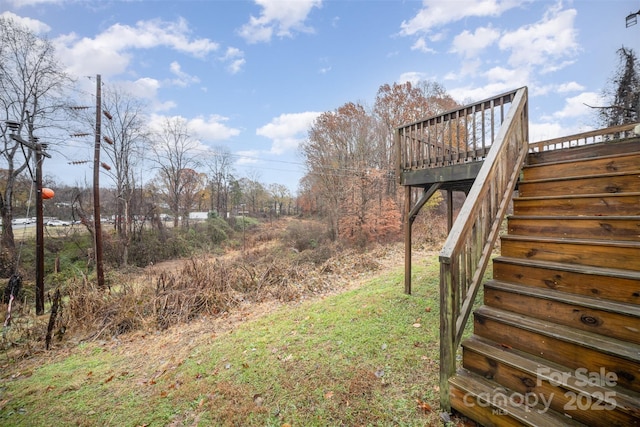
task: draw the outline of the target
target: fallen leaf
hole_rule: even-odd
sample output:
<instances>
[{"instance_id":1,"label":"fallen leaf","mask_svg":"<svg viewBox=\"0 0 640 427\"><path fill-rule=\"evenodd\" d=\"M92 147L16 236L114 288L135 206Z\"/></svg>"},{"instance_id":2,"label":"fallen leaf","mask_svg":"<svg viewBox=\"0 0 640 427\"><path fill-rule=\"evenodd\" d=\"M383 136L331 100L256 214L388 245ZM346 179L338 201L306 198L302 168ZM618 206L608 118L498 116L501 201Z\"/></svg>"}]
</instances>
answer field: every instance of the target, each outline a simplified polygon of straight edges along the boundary
<instances>
[{"instance_id":1,"label":"fallen leaf","mask_svg":"<svg viewBox=\"0 0 640 427\"><path fill-rule=\"evenodd\" d=\"M424 412L427 413L432 411L432 409L431 405L426 402L422 401L419 399L416 400L416 401L418 405L418 408Z\"/></svg>"},{"instance_id":2,"label":"fallen leaf","mask_svg":"<svg viewBox=\"0 0 640 427\"><path fill-rule=\"evenodd\" d=\"M333 391L328 391L330 392L325 393L324 397L326 398L324 399L331 399L333 397L334 393Z\"/></svg>"},{"instance_id":3,"label":"fallen leaf","mask_svg":"<svg viewBox=\"0 0 640 427\"><path fill-rule=\"evenodd\" d=\"M421 324L419 323L414 323L413 326L415 328L420 328L421 326Z\"/></svg>"},{"instance_id":4,"label":"fallen leaf","mask_svg":"<svg viewBox=\"0 0 640 427\"><path fill-rule=\"evenodd\" d=\"M425 312L431 312L431 307L426 307L425 310Z\"/></svg>"},{"instance_id":5,"label":"fallen leaf","mask_svg":"<svg viewBox=\"0 0 640 427\"><path fill-rule=\"evenodd\" d=\"M111 375L107 380L106 378L105 383L108 383L114 379L114 375Z\"/></svg>"}]
</instances>

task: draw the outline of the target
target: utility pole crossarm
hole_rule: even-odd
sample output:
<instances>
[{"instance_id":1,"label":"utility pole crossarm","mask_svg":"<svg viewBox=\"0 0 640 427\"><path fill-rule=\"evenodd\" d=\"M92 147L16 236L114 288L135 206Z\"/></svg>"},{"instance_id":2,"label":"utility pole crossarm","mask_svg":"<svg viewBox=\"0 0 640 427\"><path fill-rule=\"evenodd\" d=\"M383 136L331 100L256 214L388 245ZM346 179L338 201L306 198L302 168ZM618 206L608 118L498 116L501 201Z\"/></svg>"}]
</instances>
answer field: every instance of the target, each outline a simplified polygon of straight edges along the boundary
<instances>
[{"instance_id":1,"label":"utility pole crossarm","mask_svg":"<svg viewBox=\"0 0 640 427\"><path fill-rule=\"evenodd\" d=\"M25 140L23 138L16 134L10 134L11 138L17 142L21 144L34 151L40 151L40 154L48 158L52 158L50 157L52 156L42 150L42 147L38 147L39 144L35 144Z\"/></svg>"}]
</instances>

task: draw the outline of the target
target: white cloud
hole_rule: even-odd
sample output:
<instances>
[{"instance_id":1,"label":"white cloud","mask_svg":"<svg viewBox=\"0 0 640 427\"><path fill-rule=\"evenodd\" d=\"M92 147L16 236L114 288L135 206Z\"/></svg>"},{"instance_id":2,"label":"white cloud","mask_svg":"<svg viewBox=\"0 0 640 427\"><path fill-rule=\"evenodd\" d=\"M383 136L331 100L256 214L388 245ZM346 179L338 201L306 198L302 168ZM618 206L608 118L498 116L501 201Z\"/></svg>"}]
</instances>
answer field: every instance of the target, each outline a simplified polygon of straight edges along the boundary
<instances>
[{"instance_id":1,"label":"white cloud","mask_svg":"<svg viewBox=\"0 0 640 427\"><path fill-rule=\"evenodd\" d=\"M244 53L242 50L232 47L228 47L224 55L219 59L224 62L228 62L227 69L231 74L235 74L241 71L246 61L244 58Z\"/></svg>"},{"instance_id":2,"label":"white cloud","mask_svg":"<svg viewBox=\"0 0 640 427\"><path fill-rule=\"evenodd\" d=\"M257 135L266 137L272 140L272 144L270 152L274 154L281 154L286 151L296 149L300 143L306 138L306 134L312 125L314 121L321 113L317 112L305 112L301 113L283 114L273 119L270 123L255 130Z\"/></svg>"},{"instance_id":3,"label":"white cloud","mask_svg":"<svg viewBox=\"0 0 640 427\"><path fill-rule=\"evenodd\" d=\"M435 53L435 50L427 46L427 43L424 37L419 37L411 47L411 50L417 50L424 53Z\"/></svg>"},{"instance_id":4,"label":"white cloud","mask_svg":"<svg viewBox=\"0 0 640 427\"><path fill-rule=\"evenodd\" d=\"M524 66L530 67L542 64L546 67L559 66L551 61L575 56L579 50L577 39L577 32L574 26L574 20L577 13L575 9L561 10L555 6L546 12L542 20L534 24L521 27L515 31L504 33L499 42L499 48L510 51L509 64L515 67Z\"/></svg>"},{"instance_id":5,"label":"white cloud","mask_svg":"<svg viewBox=\"0 0 640 427\"><path fill-rule=\"evenodd\" d=\"M258 160L261 153L257 150L242 150L235 153L238 159L235 164L241 165L254 164L258 163Z\"/></svg>"},{"instance_id":6,"label":"white cloud","mask_svg":"<svg viewBox=\"0 0 640 427\"><path fill-rule=\"evenodd\" d=\"M490 27L478 27L473 34L466 30L454 37L451 50L452 52L459 53L468 58L477 56L480 52L495 42L500 37L500 32Z\"/></svg>"},{"instance_id":7,"label":"white cloud","mask_svg":"<svg viewBox=\"0 0 640 427\"><path fill-rule=\"evenodd\" d=\"M458 73L452 72L447 73L444 77L445 80L457 80L469 76L475 76L479 74L479 70L482 63L481 59L476 58L474 59L468 59L462 62L460 71Z\"/></svg>"},{"instance_id":8,"label":"white cloud","mask_svg":"<svg viewBox=\"0 0 640 427\"><path fill-rule=\"evenodd\" d=\"M397 81L398 84L402 84L408 82L409 82L413 85L415 85L419 82L423 80L429 80L429 76L425 73L421 72L406 72L401 74Z\"/></svg>"},{"instance_id":9,"label":"white cloud","mask_svg":"<svg viewBox=\"0 0 640 427\"><path fill-rule=\"evenodd\" d=\"M585 89L584 86L576 82L570 82L564 83L557 85L556 91L561 93L572 92L583 90Z\"/></svg>"},{"instance_id":10,"label":"white cloud","mask_svg":"<svg viewBox=\"0 0 640 427\"><path fill-rule=\"evenodd\" d=\"M115 24L93 38L80 38L73 33L59 37L54 40L58 54L66 63L70 72L76 75L91 75L99 72L107 76L112 76L126 72L132 58L132 51L139 49L148 49L160 47L165 47L200 58L206 57L209 53L218 49L218 44L208 39L191 39L188 24L184 19L180 18L174 22L167 22L159 20L139 21L134 27L120 24Z\"/></svg>"},{"instance_id":11,"label":"white cloud","mask_svg":"<svg viewBox=\"0 0 640 427\"><path fill-rule=\"evenodd\" d=\"M492 97L505 92L513 90L517 86L510 82L494 82L478 87L472 86L460 87L449 90L449 93L455 100L463 105L475 102Z\"/></svg>"},{"instance_id":12,"label":"white cloud","mask_svg":"<svg viewBox=\"0 0 640 427\"><path fill-rule=\"evenodd\" d=\"M262 7L262 11L259 17L251 16L249 22L242 26L238 31L240 35L249 43L253 43L266 42L270 41L274 34L279 37L291 37L293 31L304 32L313 32L312 28L308 27L304 24L309 14L314 7L321 7L322 0L301 0L293 1L271 0L255 0L256 4Z\"/></svg>"},{"instance_id":13,"label":"white cloud","mask_svg":"<svg viewBox=\"0 0 640 427\"><path fill-rule=\"evenodd\" d=\"M576 96L565 99L565 105L562 110L555 112L552 116L557 119L572 118L583 116L587 116L594 113L594 109L589 107L603 106L603 100L600 94L593 92L584 92Z\"/></svg>"},{"instance_id":14,"label":"white cloud","mask_svg":"<svg viewBox=\"0 0 640 427\"><path fill-rule=\"evenodd\" d=\"M181 70L181 66L177 61L173 61L170 65L170 72L178 78L172 80L171 83L176 86L182 87L186 87L193 83L199 83L200 81L199 77L189 75L189 74Z\"/></svg>"},{"instance_id":15,"label":"white cloud","mask_svg":"<svg viewBox=\"0 0 640 427\"><path fill-rule=\"evenodd\" d=\"M36 34L43 34L48 33L51 29L51 27L43 22L35 19L24 17L19 16L11 12L7 12L0 13L0 17L12 20L17 23L27 28Z\"/></svg>"},{"instance_id":16,"label":"white cloud","mask_svg":"<svg viewBox=\"0 0 640 427\"><path fill-rule=\"evenodd\" d=\"M20 8L30 6L35 6L45 4L61 4L66 0L7 0L12 6L16 8Z\"/></svg>"},{"instance_id":17,"label":"white cloud","mask_svg":"<svg viewBox=\"0 0 640 427\"><path fill-rule=\"evenodd\" d=\"M423 0L423 7L411 20L402 22L400 34L409 36L421 33L427 33L435 28L470 17L497 17L507 10L521 5L524 1L512 0L463 0L452 2L447 2L440 0Z\"/></svg>"},{"instance_id":18,"label":"white cloud","mask_svg":"<svg viewBox=\"0 0 640 427\"><path fill-rule=\"evenodd\" d=\"M525 86L529 80L529 69L521 68L510 69L498 66L492 68L484 74L489 82L501 82L511 84L512 88Z\"/></svg>"},{"instance_id":19,"label":"white cloud","mask_svg":"<svg viewBox=\"0 0 640 427\"><path fill-rule=\"evenodd\" d=\"M160 87L160 83L158 80L151 78L141 78L134 81L125 81L116 83L121 87L127 92L138 98L152 100L157 97L157 93Z\"/></svg>"},{"instance_id":20,"label":"white cloud","mask_svg":"<svg viewBox=\"0 0 640 427\"><path fill-rule=\"evenodd\" d=\"M560 137L563 137L593 130L593 127L588 125L576 125L566 126L554 121L537 123L531 122L529 124L529 140L531 143L535 142L544 141Z\"/></svg>"},{"instance_id":21,"label":"white cloud","mask_svg":"<svg viewBox=\"0 0 640 427\"><path fill-rule=\"evenodd\" d=\"M585 90L585 86L573 81L569 82L557 84L549 84L541 86L534 86L530 93L533 95L545 95L549 93L565 93L581 91Z\"/></svg>"},{"instance_id":22,"label":"white cloud","mask_svg":"<svg viewBox=\"0 0 640 427\"><path fill-rule=\"evenodd\" d=\"M228 121L228 118L218 115L211 115L208 117L198 116L188 121L188 128L193 134L206 141L221 140L225 140L240 134L240 130L227 126L224 122Z\"/></svg>"}]
</instances>

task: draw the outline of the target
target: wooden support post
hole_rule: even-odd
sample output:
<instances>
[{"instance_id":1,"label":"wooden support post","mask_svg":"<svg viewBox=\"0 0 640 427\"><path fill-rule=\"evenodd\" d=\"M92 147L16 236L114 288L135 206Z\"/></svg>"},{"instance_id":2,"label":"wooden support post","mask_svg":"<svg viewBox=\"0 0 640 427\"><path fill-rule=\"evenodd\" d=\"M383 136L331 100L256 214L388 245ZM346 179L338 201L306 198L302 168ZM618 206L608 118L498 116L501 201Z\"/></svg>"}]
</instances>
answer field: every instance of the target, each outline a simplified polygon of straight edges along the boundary
<instances>
[{"instance_id":1,"label":"wooden support post","mask_svg":"<svg viewBox=\"0 0 640 427\"><path fill-rule=\"evenodd\" d=\"M454 342L455 328L454 305L454 295L455 289L451 277L446 270L451 268L450 264L443 263L441 257L441 265L440 278L441 282L440 291L440 380L439 384L440 392L440 406L443 411L450 412L451 406L448 380L455 372L455 363L456 347Z\"/></svg>"},{"instance_id":2,"label":"wooden support post","mask_svg":"<svg viewBox=\"0 0 640 427\"><path fill-rule=\"evenodd\" d=\"M449 189L447 191L447 220L448 232L450 232L453 226L453 190Z\"/></svg>"},{"instance_id":3,"label":"wooden support post","mask_svg":"<svg viewBox=\"0 0 640 427\"><path fill-rule=\"evenodd\" d=\"M404 208L405 214L405 243L405 271L404 276L405 290L405 294L411 295L411 254L412 232L412 228L413 218L411 218L411 186L405 186L405 204Z\"/></svg>"},{"instance_id":4,"label":"wooden support post","mask_svg":"<svg viewBox=\"0 0 640 427\"><path fill-rule=\"evenodd\" d=\"M420 210L436 192L441 187L441 183L436 183L431 185L428 189L425 188L424 193L413 208L411 206L411 186L405 186L405 293L410 296L411 293L411 252L412 230L412 225L416 217Z\"/></svg>"}]
</instances>

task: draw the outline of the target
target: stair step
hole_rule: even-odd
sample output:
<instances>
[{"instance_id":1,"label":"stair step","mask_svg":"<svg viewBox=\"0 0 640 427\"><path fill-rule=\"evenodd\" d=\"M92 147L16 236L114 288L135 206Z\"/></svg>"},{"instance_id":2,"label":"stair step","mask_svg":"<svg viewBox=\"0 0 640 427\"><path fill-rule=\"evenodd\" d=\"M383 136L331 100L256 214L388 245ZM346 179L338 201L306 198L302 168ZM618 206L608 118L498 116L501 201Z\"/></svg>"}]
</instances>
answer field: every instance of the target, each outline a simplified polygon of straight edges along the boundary
<instances>
[{"instance_id":1,"label":"stair step","mask_svg":"<svg viewBox=\"0 0 640 427\"><path fill-rule=\"evenodd\" d=\"M541 405L534 407L528 406L525 401L518 401L519 395L512 395L509 391L493 381L487 380L464 369L460 369L449 381L452 408L485 426L558 426L562 425L573 426L583 426L583 424L553 410L547 410Z\"/></svg>"},{"instance_id":2,"label":"stair step","mask_svg":"<svg viewBox=\"0 0 640 427\"><path fill-rule=\"evenodd\" d=\"M576 329L486 306L482 306L474 312L474 334L494 341L507 348L513 348L555 362L572 370L585 369L589 372L599 372L603 369L607 372L614 372L617 376L617 385L638 392L640 391L640 345L622 341Z\"/></svg>"},{"instance_id":3,"label":"stair step","mask_svg":"<svg viewBox=\"0 0 640 427\"><path fill-rule=\"evenodd\" d=\"M590 175L611 173L638 170L640 163L640 151L621 155L612 155L599 157L568 160L542 164L530 165L523 166L523 175L525 180L531 180L544 179L549 177L564 178L581 175Z\"/></svg>"},{"instance_id":4,"label":"stair step","mask_svg":"<svg viewBox=\"0 0 640 427\"><path fill-rule=\"evenodd\" d=\"M604 214L614 216L640 216L640 192L633 193L615 193L580 195L562 195L531 197L517 197L513 199L515 215L534 215L567 216L585 215L598 216Z\"/></svg>"},{"instance_id":5,"label":"stair step","mask_svg":"<svg viewBox=\"0 0 640 427\"><path fill-rule=\"evenodd\" d=\"M535 260L540 260L599 267L605 267L640 271L640 242L575 239L561 239L546 237L518 236L513 235L503 235L501 239L501 252L503 256Z\"/></svg>"},{"instance_id":6,"label":"stair step","mask_svg":"<svg viewBox=\"0 0 640 427\"><path fill-rule=\"evenodd\" d=\"M566 178L549 178L532 181L519 181L518 188L520 197L533 197L549 195L575 195L579 194L624 193L637 192L640 188L640 170L630 172L605 174L599 175L577 176Z\"/></svg>"},{"instance_id":7,"label":"stair step","mask_svg":"<svg viewBox=\"0 0 640 427\"><path fill-rule=\"evenodd\" d=\"M559 150L551 150L528 154L526 162L530 165L563 161L571 161L605 156L618 155L640 151L640 138L629 138L629 139L593 144Z\"/></svg>"},{"instance_id":8,"label":"stair step","mask_svg":"<svg viewBox=\"0 0 640 427\"><path fill-rule=\"evenodd\" d=\"M621 340L640 344L640 306L632 304L625 304L614 302L546 289L536 288L491 280L484 285L484 303L489 306L516 313L587 331Z\"/></svg>"},{"instance_id":9,"label":"stair step","mask_svg":"<svg viewBox=\"0 0 640 427\"><path fill-rule=\"evenodd\" d=\"M531 287L554 290L601 299L633 304L640 304L640 272L608 268L588 267L546 261L514 258L501 256L493 259L493 278L503 282L516 283Z\"/></svg>"},{"instance_id":10,"label":"stair step","mask_svg":"<svg viewBox=\"0 0 640 427\"><path fill-rule=\"evenodd\" d=\"M640 216L531 216L513 215L508 217L508 233L512 235L529 235L547 237L572 238L580 239L589 238L613 240L621 240L640 241Z\"/></svg>"},{"instance_id":11,"label":"stair step","mask_svg":"<svg viewBox=\"0 0 640 427\"><path fill-rule=\"evenodd\" d=\"M627 426L640 425L640 394L618 387L613 373L600 372L573 371L561 365L512 349L506 348L493 341L475 335L463 342L463 365L465 369L484 378L498 383L503 387L511 391L511 396L522 396L524 401L533 402L542 402L544 407L548 407L559 413L568 415L574 420L593 426Z\"/></svg>"}]
</instances>

